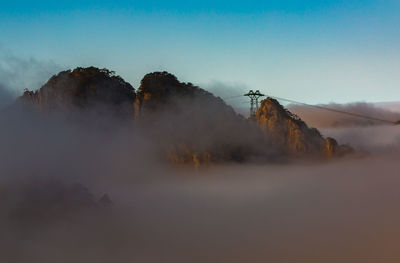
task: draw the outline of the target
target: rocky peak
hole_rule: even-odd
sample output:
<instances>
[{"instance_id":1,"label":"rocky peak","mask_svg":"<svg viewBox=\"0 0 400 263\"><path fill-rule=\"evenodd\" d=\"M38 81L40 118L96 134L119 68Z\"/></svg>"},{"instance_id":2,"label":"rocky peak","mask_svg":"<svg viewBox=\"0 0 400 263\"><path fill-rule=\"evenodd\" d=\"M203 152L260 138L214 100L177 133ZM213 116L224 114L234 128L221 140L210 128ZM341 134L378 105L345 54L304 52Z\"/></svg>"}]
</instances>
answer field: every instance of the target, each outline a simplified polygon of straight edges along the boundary
<instances>
[{"instance_id":1,"label":"rocky peak","mask_svg":"<svg viewBox=\"0 0 400 263\"><path fill-rule=\"evenodd\" d=\"M43 111L64 110L71 110L75 108L82 109L92 109L98 106L104 106L115 109L119 112L126 111L131 112L133 109L133 102L135 98L135 91L131 85L118 76L112 71L105 69L101 69L92 67L86 68L77 68L72 71L71 70L63 71L52 77L39 91L25 91L23 95L19 98L19 102L36 105Z\"/></svg>"},{"instance_id":2,"label":"rocky peak","mask_svg":"<svg viewBox=\"0 0 400 263\"><path fill-rule=\"evenodd\" d=\"M285 109L276 99L268 98L261 102L261 105L256 114L256 120L261 129L266 133L273 138L273 144L279 147L283 147L284 151L292 155L311 155L331 157L342 154L351 149L347 146L339 146L334 138L324 138L316 128L309 128L305 122L301 120L298 116Z\"/></svg>"},{"instance_id":3,"label":"rocky peak","mask_svg":"<svg viewBox=\"0 0 400 263\"><path fill-rule=\"evenodd\" d=\"M233 110L229 107L219 98L215 97L210 93L190 83L181 82L173 75L165 71L163 72L155 72L145 75L137 92L135 103L136 117L142 116L145 114L159 112L164 110L168 107L169 110L178 109L183 110L181 109L196 101L201 101L207 104L217 104L221 106L226 110L233 112Z\"/></svg>"}]
</instances>

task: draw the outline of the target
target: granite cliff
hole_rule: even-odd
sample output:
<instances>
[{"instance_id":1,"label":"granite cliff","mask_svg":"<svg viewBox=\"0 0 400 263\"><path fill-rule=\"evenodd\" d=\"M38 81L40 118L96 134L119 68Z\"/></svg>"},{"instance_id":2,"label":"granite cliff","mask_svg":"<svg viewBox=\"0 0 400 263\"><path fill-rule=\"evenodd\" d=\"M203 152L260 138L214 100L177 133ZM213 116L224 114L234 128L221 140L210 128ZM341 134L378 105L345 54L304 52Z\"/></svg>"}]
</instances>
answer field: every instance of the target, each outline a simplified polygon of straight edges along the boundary
<instances>
[{"instance_id":1,"label":"granite cliff","mask_svg":"<svg viewBox=\"0 0 400 263\"><path fill-rule=\"evenodd\" d=\"M271 98L267 98L261 102L261 105L256 114L256 120L260 128L267 134L268 134L274 138L273 144L284 148L284 151L288 154L296 156L302 156L309 155L330 157L343 155L351 152L351 147L344 145L339 145L334 138L324 138L317 129L308 127L306 123L297 116L293 114L280 105L278 101Z\"/></svg>"}]
</instances>

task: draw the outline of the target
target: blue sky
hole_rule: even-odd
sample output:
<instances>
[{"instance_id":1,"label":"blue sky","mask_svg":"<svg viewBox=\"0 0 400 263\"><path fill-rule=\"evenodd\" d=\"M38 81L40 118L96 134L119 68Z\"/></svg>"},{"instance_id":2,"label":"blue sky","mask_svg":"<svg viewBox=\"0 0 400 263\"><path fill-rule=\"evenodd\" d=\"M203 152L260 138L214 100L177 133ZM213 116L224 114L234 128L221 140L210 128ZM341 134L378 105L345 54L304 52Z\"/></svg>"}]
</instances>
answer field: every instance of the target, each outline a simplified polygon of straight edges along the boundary
<instances>
[{"instance_id":1,"label":"blue sky","mask_svg":"<svg viewBox=\"0 0 400 263\"><path fill-rule=\"evenodd\" d=\"M142 76L151 71L166 70L177 75L180 80L192 82L206 88L223 85L225 94L235 94L247 88L259 89L268 94L313 103L365 101L387 101L400 100L400 5L397 1L274 1L154 1L95 1L91 0L49 1L34 1L2 0L0 6L0 46L17 56L53 62L63 68L92 65L110 68L137 87Z\"/></svg>"}]
</instances>

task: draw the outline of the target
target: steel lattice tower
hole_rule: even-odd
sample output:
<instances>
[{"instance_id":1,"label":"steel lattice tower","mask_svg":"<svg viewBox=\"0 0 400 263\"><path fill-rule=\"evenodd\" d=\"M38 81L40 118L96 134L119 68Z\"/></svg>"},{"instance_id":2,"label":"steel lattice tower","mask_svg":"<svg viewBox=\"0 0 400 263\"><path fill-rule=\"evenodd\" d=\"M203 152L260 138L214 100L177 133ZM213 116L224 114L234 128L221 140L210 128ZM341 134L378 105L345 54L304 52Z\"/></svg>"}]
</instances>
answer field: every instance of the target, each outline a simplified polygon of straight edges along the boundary
<instances>
[{"instance_id":1,"label":"steel lattice tower","mask_svg":"<svg viewBox=\"0 0 400 263\"><path fill-rule=\"evenodd\" d=\"M250 118L255 118L256 114L256 112L259 107L258 99L261 97L266 96L263 94L259 92L261 91L257 90L255 92L252 90L251 90L246 94L244 94L244 96L248 96L250 99Z\"/></svg>"}]
</instances>

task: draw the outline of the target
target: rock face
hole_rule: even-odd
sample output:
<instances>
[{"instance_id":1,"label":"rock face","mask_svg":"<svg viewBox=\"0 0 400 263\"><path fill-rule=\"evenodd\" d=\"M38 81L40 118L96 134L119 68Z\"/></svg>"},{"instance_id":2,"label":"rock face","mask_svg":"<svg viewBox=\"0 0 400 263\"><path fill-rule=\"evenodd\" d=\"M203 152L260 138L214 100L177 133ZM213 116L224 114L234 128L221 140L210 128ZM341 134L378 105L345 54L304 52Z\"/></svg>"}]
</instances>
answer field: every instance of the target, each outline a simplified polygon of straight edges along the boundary
<instances>
[{"instance_id":1,"label":"rock face","mask_svg":"<svg viewBox=\"0 0 400 263\"><path fill-rule=\"evenodd\" d=\"M259 156L273 155L271 150L265 151L268 140L255 124L239 115L221 99L204 90L189 83L179 82L175 76L166 72L154 72L144 77L138 90L135 102L135 108L136 120L148 129L164 148L170 161L177 164L191 164L195 166L220 162L242 162Z\"/></svg>"},{"instance_id":2,"label":"rock face","mask_svg":"<svg viewBox=\"0 0 400 263\"><path fill-rule=\"evenodd\" d=\"M324 138L317 129L308 127L307 124L298 117L282 107L276 99L268 98L261 102L261 105L256 114L256 121L262 130L273 138L273 144L279 147L283 147L284 151L290 155L301 156L324 156L329 158L334 156L341 155L352 150L347 146L339 146L334 138Z\"/></svg>"},{"instance_id":3,"label":"rock face","mask_svg":"<svg viewBox=\"0 0 400 263\"><path fill-rule=\"evenodd\" d=\"M204 102L211 106L217 106L220 114L227 114L236 115L233 109L225 104L223 100L214 96L210 93L190 83L185 83L181 82L173 75L167 72L156 72L145 75L137 92L135 102L136 117L139 118L147 114L158 113L167 110L182 110L182 107L188 106L200 102Z\"/></svg>"},{"instance_id":4,"label":"rock face","mask_svg":"<svg viewBox=\"0 0 400 263\"><path fill-rule=\"evenodd\" d=\"M113 72L106 69L100 69L93 67L87 68L77 68L73 71L69 70L61 72L57 75L52 77L39 91L25 91L22 97L19 98L20 101L29 104L37 105L41 111L50 112L55 110L70 111L78 109L90 110L104 107L108 110L112 110L122 114L133 114L133 105L132 103L135 98L135 92L132 86L126 82L119 76L115 76Z\"/></svg>"}]
</instances>

